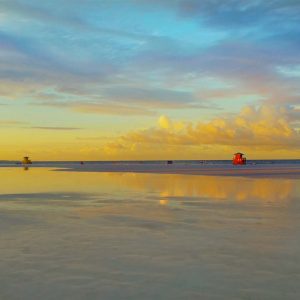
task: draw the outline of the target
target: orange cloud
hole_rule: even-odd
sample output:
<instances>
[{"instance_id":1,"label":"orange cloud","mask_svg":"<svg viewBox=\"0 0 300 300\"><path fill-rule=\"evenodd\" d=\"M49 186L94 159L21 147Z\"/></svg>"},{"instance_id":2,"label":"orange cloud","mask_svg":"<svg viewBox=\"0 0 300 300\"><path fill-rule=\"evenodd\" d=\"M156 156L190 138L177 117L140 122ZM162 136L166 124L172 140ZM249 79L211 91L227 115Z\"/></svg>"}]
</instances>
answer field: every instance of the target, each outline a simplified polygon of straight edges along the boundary
<instances>
[{"instance_id":1,"label":"orange cloud","mask_svg":"<svg viewBox=\"0 0 300 300\"><path fill-rule=\"evenodd\" d=\"M115 154L133 153L133 151L145 152L157 151L158 147L173 149L174 153L184 146L187 150L187 146L204 148L221 147L227 147L228 150L237 148L263 150L278 150L293 151L299 153L298 148L300 145L300 134L298 130L292 127L292 123L291 112L282 107L262 106L257 109L251 106L247 106L239 114L232 116L219 117L209 122L199 122L196 124L185 122L175 122L165 116L161 116L158 121L158 126L142 130L137 130L120 137L113 143L107 144L105 147L107 153L112 152Z\"/></svg>"}]
</instances>

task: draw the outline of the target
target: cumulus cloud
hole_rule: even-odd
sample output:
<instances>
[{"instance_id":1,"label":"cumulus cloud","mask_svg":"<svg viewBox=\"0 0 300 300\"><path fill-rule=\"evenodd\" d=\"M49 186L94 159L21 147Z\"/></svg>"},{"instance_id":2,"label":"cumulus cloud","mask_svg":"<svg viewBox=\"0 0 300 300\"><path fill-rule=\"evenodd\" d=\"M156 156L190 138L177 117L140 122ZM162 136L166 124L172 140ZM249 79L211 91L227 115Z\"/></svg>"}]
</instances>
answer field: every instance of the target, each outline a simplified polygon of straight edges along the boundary
<instances>
[{"instance_id":1,"label":"cumulus cloud","mask_svg":"<svg viewBox=\"0 0 300 300\"><path fill-rule=\"evenodd\" d=\"M175 147L190 146L198 147L209 146L226 146L233 149L242 147L247 149L256 148L268 150L297 150L300 145L300 131L292 127L292 117L296 109L289 109L282 107L266 106L262 106L258 108L247 106L237 115L225 117L219 117L209 122L199 122L195 124L187 122L174 122L166 116L161 116L158 121L158 125L154 127L142 130L133 131L120 137L114 142L106 145L106 152L109 153L111 148L114 154L115 152L133 151L144 148L155 150L159 146Z\"/></svg>"}]
</instances>

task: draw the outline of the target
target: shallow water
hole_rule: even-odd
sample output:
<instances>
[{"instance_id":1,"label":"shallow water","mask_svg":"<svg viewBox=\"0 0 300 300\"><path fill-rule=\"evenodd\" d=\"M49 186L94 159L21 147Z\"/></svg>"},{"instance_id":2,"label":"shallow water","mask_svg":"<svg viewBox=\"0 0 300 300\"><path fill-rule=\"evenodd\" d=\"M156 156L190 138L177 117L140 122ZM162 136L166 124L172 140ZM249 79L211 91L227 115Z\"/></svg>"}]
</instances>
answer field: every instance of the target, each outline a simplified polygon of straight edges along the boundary
<instances>
[{"instance_id":1,"label":"shallow water","mask_svg":"<svg viewBox=\"0 0 300 300\"><path fill-rule=\"evenodd\" d=\"M99 173L59 172L42 168L34 168L26 171L21 168L1 168L0 173L0 255L0 299L210 299L300 299L300 180L177 175L169 174Z\"/></svg>"}]
</instances>

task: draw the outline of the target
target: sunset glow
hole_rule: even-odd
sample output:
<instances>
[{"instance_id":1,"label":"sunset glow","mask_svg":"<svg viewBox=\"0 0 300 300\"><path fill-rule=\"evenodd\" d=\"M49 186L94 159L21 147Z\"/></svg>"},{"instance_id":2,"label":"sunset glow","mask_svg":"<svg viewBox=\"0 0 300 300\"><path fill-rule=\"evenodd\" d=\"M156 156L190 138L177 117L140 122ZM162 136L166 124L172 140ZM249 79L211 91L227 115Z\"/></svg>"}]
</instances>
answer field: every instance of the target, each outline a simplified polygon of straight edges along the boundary
<instances>
[{"instance_id":1,"label":"sunset glow","mask_svg":"<svg viewBox=\"0 0 300 300\"><path fill-rule=\"evenodd\" d=\"M300 5L298 1L279 0L257 1L167 0L163 1L129 0L46 1L30 0L1 0L0 5L0 131L1 137L0 160L19 159L28 154L34 160L60 160L229 159L237 151L246 152L249 159L276 158L300 158L300 84Z\"/></svg>"}]
</instances>

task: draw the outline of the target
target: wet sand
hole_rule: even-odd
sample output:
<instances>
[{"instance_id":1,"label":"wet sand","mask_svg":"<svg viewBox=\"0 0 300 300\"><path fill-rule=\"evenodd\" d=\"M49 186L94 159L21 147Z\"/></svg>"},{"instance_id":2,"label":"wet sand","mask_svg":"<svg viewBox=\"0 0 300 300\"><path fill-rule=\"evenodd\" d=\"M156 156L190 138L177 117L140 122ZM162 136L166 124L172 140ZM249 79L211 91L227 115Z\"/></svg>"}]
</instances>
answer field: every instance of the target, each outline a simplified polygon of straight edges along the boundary
<instances>
[{"instance_id":1,"label":"wet sand","mask_svg":"<svg viewBox=\"0 0 300 300\"><path fill-rule=\"evenodd\" d=\"M283 163L265 164L252 164L242 165L220 164L211 164L199 163L195 164L189 163L176 163L170 164L156 163L122 163L118 162L114 163L91 163L87 162L82 164L78 163L66 163L48 162L48 164L36 162L34 164L26 166L30 169L42 167L51 168L55 171L90 172L110 172L133 173L145 173L168 174L202 175L221 176L263 177L266 178L271 177L296 179L300 178L300 164ZM16 165L12 167L20 168L25 167L21 165Z\"/></svg>"},{"instance_id":2,"label":"wet sand","mask_svg":"<svg viewBox=\"0 0 300 300\"><path fill-rule=\"evenodd\" d=\"M85 164L83 165L77 164L70 166L61 167L57 170L84 172L121 172L144 173L173 174L200 175L225 176L261 177L269 177L292 178L300 178L300 165L285 164L251 165L242 165L238 166L228 165L217 165L195 164L173 164L169 165L165 164L98 164Z\"/></svg>"},{"instance_id":3,"label":"wet sand","mask_svg":"<svg viewBox=\"0 0 300 300\"><path fill-rule=\"evenodd\" d=\"M19 300L45 299L80 300L85 299L126 300L175 300L189 299L228 300L236 299L295 300L300 299L300 180L280 177L216 176L130 172L120 172L117 166L115 172L99 171L98 166L91 172L86 172L89 166L83 165L64 171L35 167L25 171L21 168L0 168L0 256L0 299ZM176 166L160 166L163 169Z\"/></svg>"}]
</instances>

